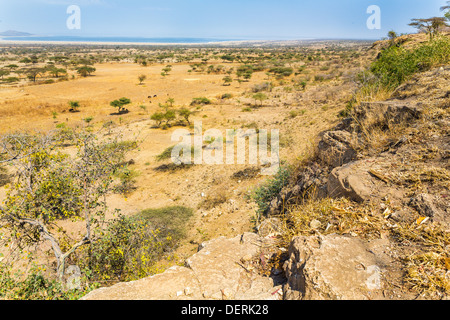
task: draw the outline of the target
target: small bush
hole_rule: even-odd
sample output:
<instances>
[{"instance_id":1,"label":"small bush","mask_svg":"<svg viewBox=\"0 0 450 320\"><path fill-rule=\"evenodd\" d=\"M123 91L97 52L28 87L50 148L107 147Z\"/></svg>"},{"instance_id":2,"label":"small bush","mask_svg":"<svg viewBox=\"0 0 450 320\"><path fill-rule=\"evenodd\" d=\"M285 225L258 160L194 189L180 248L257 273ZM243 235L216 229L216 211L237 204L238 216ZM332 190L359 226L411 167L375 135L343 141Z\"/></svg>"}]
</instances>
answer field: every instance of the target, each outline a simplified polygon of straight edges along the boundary
<instances>
[{"instance_id":1,"label":"small bush","mask_svg":"<svg viewBox=\"0 0 450 320\"><path fill-rule=\"evenodd\" d=\"M280 168L276 175L261 186L256 189L253 194L253 200L257 203L258 207L257 213L261 215L266 213L269 208L270 202L275 198L276 198L283 188L288 185L291 174L291 169L288 167L280 167Z\"/></svg>"},{"instance_id":2,"label":"small bush","mask_svg":"<svg viewBox=\"0 0 450 320\"><path fill-rule=\"evenodd\" d=\"M251 89L253 93L257 93L265 91L272 91L272 84L268 82L265 82L261 84L257 84L252 87L252 89Z\"/></svg>"},{"instance_id":3,"label":"small bush","mask_svg":"<svg viewBox=\"0 0 450 320\"><path fill-rule=\"evenodd\" d=\"M273 73L279 77L279 78L291 76L294 71L293 68L289 67L274 67L269 70L269 72Z\"/></svg>"},{"instance_id":4,"label":"small bush","mask_svg":"<svg viewBox=\"0 0 450 320\"><path fill-rule=\"evenodd\" d=\"M205 200L203 200L199 207L208 210L213 208L228 201L229 197L230 197L229 193L225 190L220 190L218 191L213 193L207 196Z\"/></svg>"},{"instance_id":5,"label":"small bush","mask_svg":"<svg viewBox=\"0 0 450 320\"><path fill-rule=\"evenodd\" d=\"M156 160L159 162L171 159L172 155L172 152L175 146L171 146L171 147L166 148L162 153L156 156ZM193 146L191 146L191 159L194 154L195 150ZM181 158L182 154L180 151L180 156Z\"/></svg>"},{"instance_id":6,"label":"small bush","mask_svg":"<svg viewBox=\"0 0 450 320\"><path fill-rule=\"evenodd\" d=\"M12 274L11 269L0 262L0 298L7 300L76 300L87 294L90 291L97 288L97 283L80 290L76 289L72 290L65 290L59 282L45 278L39 267L34 267L26 278L22 280Z\"/></svg>"},{"instance_id":7,"label":"small bush","mask_svg":"<svg viewBox=\"0 0 450 320\"><path fill-rule=\"evenodd\" d=\"M290 118L294 118L298 116L299 114L299 112L294 110L290 111L289 114Z\"/></svg>"},{"instance_id":8,"label":"small bush","mask_svg":"<svg viewBox=\"0 0 450 320\"><path fill-rule=\"evenodd\" d=\"M115 172L114 176L119 179L120 182L114 189L115 192L120 193L125 195L129 193L133 190L135 189L136 178L140 175L140 173L134 169L130 168L128 167L130 166L124 166Z\"/></svg>"},{"instance_id":9,"label":"small bush","mask_svg":"<svg viewBox=\"0 0 450 320\"><path fill-rule=\"evenodd\" d=\"M191 103L192 106L199 105L208 105L212 103L208 98L204 97L200 97L196 98L193 98L192 102Z\"/></svg>"}]
</instances>

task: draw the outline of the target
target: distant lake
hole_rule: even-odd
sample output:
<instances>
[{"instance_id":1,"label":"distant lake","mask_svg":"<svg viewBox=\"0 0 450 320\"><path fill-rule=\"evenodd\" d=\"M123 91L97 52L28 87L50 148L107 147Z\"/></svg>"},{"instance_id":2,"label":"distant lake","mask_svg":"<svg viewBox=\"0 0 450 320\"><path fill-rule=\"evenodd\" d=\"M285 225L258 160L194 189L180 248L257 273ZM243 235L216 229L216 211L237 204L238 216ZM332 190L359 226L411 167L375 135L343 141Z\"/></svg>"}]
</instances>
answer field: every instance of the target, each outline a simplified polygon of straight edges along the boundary
<instances>
[{"instance_id":1,"label":"distant lake","mask_svg":"<svg viewBox=\"0 0 450 320\"><path fill-rule=\"evenodd\" d=\"M239 41L236 39L226 39L204 38L153 38L131 37L86 37L64 36L20 36L16 37L12 36L10 37L0 37L4 40L21 41L44 41L67 42L98 42L121 43L190 43L203 43L233 41Z\"/></svg>"}]
</instances>

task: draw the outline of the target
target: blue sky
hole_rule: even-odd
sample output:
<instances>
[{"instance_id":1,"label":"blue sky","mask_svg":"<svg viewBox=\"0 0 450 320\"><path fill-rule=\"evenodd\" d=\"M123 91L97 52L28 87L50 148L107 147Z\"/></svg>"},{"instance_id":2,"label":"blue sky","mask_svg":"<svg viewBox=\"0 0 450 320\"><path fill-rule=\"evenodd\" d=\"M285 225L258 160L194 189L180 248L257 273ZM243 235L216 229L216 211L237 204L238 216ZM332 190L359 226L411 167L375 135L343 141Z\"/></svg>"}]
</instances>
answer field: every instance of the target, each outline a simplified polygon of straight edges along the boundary
<instances>
[{"instance_id":1,"label":"blue sky","mask_svg":"<svg viewBox=\"0 0 450 320\"><path fill-rule=\"evenodd\" d=\"M239 39L289 39L312 38L341 38L378 39L385 36L390 29L400 33L415 32L408 24L412 18L425 18L442 15L439 8L447 2L443 0L256 0L77 0L0 0L0 31L15 30L41 35L108 36L163 37L193 37ZM81 9L81 30L69 30L66 26L66 21L69 16L66 12L68 5L78 5ZM365 24L370 15L366 12L369 5L378 5L381 10L381 30L369 30Z\"/></svg>"}]
</instances>

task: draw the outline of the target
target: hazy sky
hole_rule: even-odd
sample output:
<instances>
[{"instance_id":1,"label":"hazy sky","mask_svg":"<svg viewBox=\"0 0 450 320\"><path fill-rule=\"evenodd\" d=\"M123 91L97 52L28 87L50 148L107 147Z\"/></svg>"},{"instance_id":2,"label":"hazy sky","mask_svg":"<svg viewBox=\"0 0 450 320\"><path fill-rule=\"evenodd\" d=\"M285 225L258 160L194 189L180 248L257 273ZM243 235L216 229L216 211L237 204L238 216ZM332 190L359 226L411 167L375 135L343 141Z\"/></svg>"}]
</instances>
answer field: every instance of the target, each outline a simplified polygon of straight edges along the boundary
<instances>
[{"instance_id":1,"label":"hazy sky","mask_svg":"<svg viewBox=\"0 0 450 320\"><path fill-rule=\"evenodd\" d=\"M289 39L312 38L345 38L376 39L386 36L387 32L393 29L399 33L415 31L408 24L412 18L426 18L443 14L438 9L445 4L446 0L221 0L43 0L0 0L0 31L15 30L41 35L106 36L173 37L192 37L242 39ZM69 30L65 24L69 16L66 12L68 5L78 5L81 10L81 30ZM378 5L381 10L381 30L373 30L367 29L366 22L370 15L366 9L371 5Z\"/></svg>"}]
</instances>

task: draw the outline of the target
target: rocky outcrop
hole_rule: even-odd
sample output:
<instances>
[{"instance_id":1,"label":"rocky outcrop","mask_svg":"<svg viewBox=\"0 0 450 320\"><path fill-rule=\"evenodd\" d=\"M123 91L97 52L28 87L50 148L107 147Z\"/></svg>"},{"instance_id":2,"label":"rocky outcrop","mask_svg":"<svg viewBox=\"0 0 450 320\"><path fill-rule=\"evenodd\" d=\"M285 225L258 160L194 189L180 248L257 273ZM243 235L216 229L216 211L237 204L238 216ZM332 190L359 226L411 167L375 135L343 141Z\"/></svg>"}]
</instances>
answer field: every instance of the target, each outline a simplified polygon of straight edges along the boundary
<instances>
[{"instance_id":1,"label":"rocky outcrop","mask_svg":"<svg viewBox=\"0 0 450 320\"><path fill-rule=\"evenodd\" d=\"M382 299L382 291L383 287L382 274L386 267L390 262L390 258L384 252L387 243L382 240L369 243L359 239L335 235L328 236L300 237L294 238L289 249L290 258L285 262L284 267L288 281L284 289L286 299L321 300L353 300Z\"/></svg>"},{"instance_id":2,"label":"rocky outcrop","mask_svg":"<svg viewBox=\"0 0 450 320\"><path fill-rule=\"evenodd\" d=\"M359 239L336 235L303 237L294 238L289 247L289 259L284 262L283 269L263 277L260 272L256 272L254 261L264 257L264 248L268 247L267 239L251 233L247 233L242 236L230 239L220 238L202 244L198 253L186 260L185 266L174 266L163 273L136 281L117 284L111 287L96 289L81 299L84 300L251 300L342 299L348 300L383 299L380 292L384 289L382 275L391 260L385 252L387 248L385 240L367 242ZM271 220L269 224L275 225L279 222ZM274 233L271 229L269 236Z\"/></svg>"},{"instance_id":3,"label":"rocky outcrop","mask_svg":"<svg viewBox=\"0 0 450 320\"><path fill-rule=\"evenodd\" d=\"M317 149L317 155L299 171L294 184L283 189L271 203L267 213L273 216L283 214L289 205L308 198L345 197L357 202L379 202L383 197L400 206L410 206L424 216L435 216L435 220L449 222L448 213L443 209L448 203L448 196L443 189L428 185L435 193L440 193L442 197L436 197L444 203L436 207L430 204L431 200L421 197L411 203L407 196L411 192L404 187L405 183L412 183L414 179L420 182L427 181L427 177L421 178L421 172L426 172L427 168L419 169L424 164L416 160L422 157L431 157L427 152L435 152L436 159L425 159L430 167L442 172L446 170L445 165L448 161L449 148L448 129L448 117L443 116L445 110L448 106L448 93L441 89L450 85L450 68L447 67L421 74L398 88L390 101L372 102L363 102L353 108L351 117L344 119L333 129L322 134ZM374 133L387 136L391 135L393 140L388 142L381 151L371 145ZM409 127L408 133L397 137L390 133L391 129L398 127ZM432 109L438 110L434 119L423 120L424 116L429 117ZM429 131L430 136L416 137ZM406 172L409 176L408 180L402 179ZM423 149L423 155L418 154ZM438 152L425 150L439 150Z\"/></svg>"},{"instance_id":4,"label":"rocky outcrop","mask_svg":"<svg viewBox=\"0 0 450 320\"><path fill-rule=\"evenodd\" d=\"M352 162L340 167L333 169L328 178L327 190L329 197L336 198L344 197L352 200L356 202L377 202L387 196L392 201L401 202L404 197L404 191L393 183L389 175L384 173L391 163L387 157L380 156Z\"/></svg>"},{"instance_id":5,"label":"rocky outcrop","mask_svg":"<svg viewBox=\"0 0 450 320\"><path fill-rule=\"evenodd\" d=\"M357 153L353 146L352 140L352 136L349 132L341 130L342 131L331 131L324 133L324 134L318 146L319 152L319 159L325 164L330 166L335 167L341 166L352 161L356 159Z\"/></svg>"},{"instance_id":6,"label":"rocky outcrop","mask_svg":"<svg viewBox=\"0 0 450 320\"><path fill-rule=\"evenodd\" d=\"M402 103L395 101L384 101L382 102L363 102L354 108L353 112L353 116L357 121L357 125L365 130L369 130L373 126L388 125L397 124L419 119L423 111L419 107L409 103Z\"/></svg>"},{"instance_id":7,"label":"rocky outcrop","mask_svg":"<svg viewBox=\"0 0 450 320\"><path fill-rule=\"evenodd\" d=\"M86 295L82 300L201 300L205 299L244 300L277 300L282 298L282 287L272 278L260 275L251 267L250 262L261 253L264 245L264 239L255 234L248 233L231 239L219 238L202 244L198 253L186 260L185 266L175 266L163 273L136 281L124 283L120 283L108 288L100 288Z\"/></svg>"}]
</instances>

